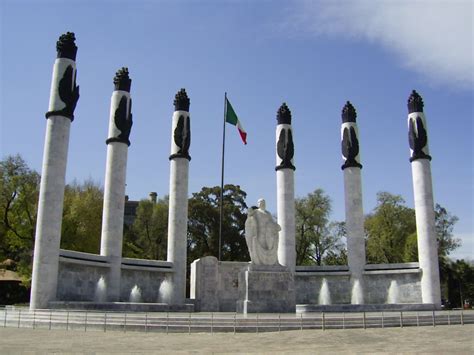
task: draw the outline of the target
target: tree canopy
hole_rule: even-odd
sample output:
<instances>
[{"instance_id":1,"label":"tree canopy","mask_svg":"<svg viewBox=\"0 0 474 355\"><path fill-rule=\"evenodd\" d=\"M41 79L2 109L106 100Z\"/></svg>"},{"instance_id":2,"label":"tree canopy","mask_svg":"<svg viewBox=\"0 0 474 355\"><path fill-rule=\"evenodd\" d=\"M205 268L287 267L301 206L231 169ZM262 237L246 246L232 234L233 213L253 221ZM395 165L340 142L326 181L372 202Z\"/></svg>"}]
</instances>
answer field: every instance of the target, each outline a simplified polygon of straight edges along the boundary
<instances>
[{"instance_id":1,"label":"tree canopy","mask_svg":"<svg viewBox=\"0 0 474 355\"><path fill-rule=\"evenodd\" d=\"M335 263L344 262L344 247L341 240L343 228L343 224L328 221L331 211L331 199L326 195L322 189L316 189L314 192L310 193L305 197L296 199L295 204L296 234L296 265L307 265L314 264L321 265L325 256L328 256L330 263Z\"/></svg>"},{"instance_id":2,"label":"tree canopy","mask_svg":"<svg viewBox=\"0 0 474 355\"><path fill-rule=\"evenodd\" d=\"M408 237L416 232L415 211L405 205L405 201L400 195L396 195L386 192L379 192L377 195L377 204L372 213L366 216L365 223L365 227L367 238L366 251L368 263L397 263L417 260L405 260L405 255L412 255L406 248Z\"/></svg>"},{"instance_id":3,"label":"tree canopy","mask_svg":"<svg viewBox=\"0 0 474 355\"><path fill-rule=\"evenodd\" d=\"M123 253L127 257L141 258L155 260L166 260L167 248L168 210L168 197L167 196L154 202L149 200L141 200L138 205L135 219L131 227L125 227Z\"/></svg>"},{"instance_id":4,"label":"tree canopy","mask_svg":"<svg viewBox=\"0 0 474 355\"><path fill-rule=\"evenodd\" d=\"M218 257L219 253L219 219L220 187L216 186L214 187L203 187L200 192L194 193L189 200L188 229L188 259L190 262L198 258L205 256L213 256ZM221 260L236 261L249 261L249 256L244 235L247 205L245 201L246 193L237 185L227 184L224 186L223 207L223 216L221 250L222 254Z\"/></svg>"},{"instance_id":5,"label":"tree canopy","mask_svg":"<svg viewBox=\"0 0 474 355\"><path fill-rule=\"evenodd\" d=\"M39 174L29 168L24 160L18 155L14 156L10 156L0 162L0 261L8 258L16 261L18 270L22 276L28 279L31 272L32 253L34 242L38 197L40 178Z\"/></svg>"},{"instance_id":6,"label":"tree canopy","mask_svg":"<svg viewBox=\"0 0 474 355\"><path fill-rule=\"evenodd\" d=\"M99 253L100 245L103 203L103 189L98 183L88 180L81 184L76 181L65 186L62 229L61 248L66 249L92 253Z\"/></svg>"}]
</instances>

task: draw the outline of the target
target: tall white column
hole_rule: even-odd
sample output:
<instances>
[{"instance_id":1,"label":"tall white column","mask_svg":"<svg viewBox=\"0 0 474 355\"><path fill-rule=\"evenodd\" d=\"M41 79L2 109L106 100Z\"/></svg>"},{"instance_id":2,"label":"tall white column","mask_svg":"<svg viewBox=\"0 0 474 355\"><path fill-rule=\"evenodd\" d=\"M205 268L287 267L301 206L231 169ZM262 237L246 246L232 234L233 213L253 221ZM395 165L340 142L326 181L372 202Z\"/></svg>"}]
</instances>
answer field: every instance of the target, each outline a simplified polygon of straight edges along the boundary
<instances>
[{"instance_id":1,"label":"tall white column","mask_svg":"<svg viewBox=\"0 0 474 355\"><path fill-rule=\"evenodd\" d=\"M356 113L355 109L350 102L347 102L342 111L341 140L342 155L344 162L342 166L344 173L345 201L345 218L347 238L348 261L349 269L351 274L352 292L351 303L356 304L360 304L364 303L364 290L363 273L366 260L365 251L363 206L362 195L361 171L362 167L360 163L359 136L356 120Z\"/></svg>"},{"instance_id":2,"label":"tall white column","mask_svg":"<svg viewBox=\"0 0 474 355\"><path fill-rule=\"evenodd\" d=\"M116 74L114 81L115 89L112 95L111 102L108 137L107 142L107 157L104 192L104 200L100 254L108 257L111 265L109 274L106 280L107 300L111 302L120 300L121 261L122 257L123 225L125 201L126 172L130 132L133 123L131 110L132 102L130 95L131 80L127 68L122 68Z\"/></svg>"},{"instance_id":3,"label":"tall white column","mask_svg":"<svg viewBox=\"0 0 474 355\"><path fill-rule=\"evenodd\" d=\"M279 233L278 256L278 260L280 264L287 267L292 272L294 272L296 264L295 225L295 208L294 185L294 173L295 169L293 157L294 157L294 149L293 136L291 122L291 112L286 104L287 103L283 103L277 113L276 144L276 169L277 181L277 212L278 224L282 227Z\"/></svg>"},{"instance_id":4,"label":"tall white column","mask_svg":"<svg viewBox=\"0 0 474 355\"><path fill-rule=\"evenodd\" d=\"M174 304L184 304L186 297L186 278L187 244L188 202L188 186L189 164L190 159L189 150L191 139L189 107L190 101L184 89L181 89L176 95L174 102L175 110L172 120L171 142L170 171L169 210L167 260L173 263L172 285L171 289L170 302Z\"/></svg>"},{"instance_id":5,"label":"tall white column","mask_svg":"<svg viewBox=\"0 0 474 355\"><path fill-rule=\"evenodd\" d=\"M441 306L441 298L437 241L435 222L434 204L430 163L431 159L429 152L426 121L423 109L424 104L420 95L414 89L408 100L408 113L409 142L411 155L410 160L412 168L414 199L416 218L419 265L422 271L421 287L423 303L434 304L436 308Z\"/></svg>"},{"instance_id":6,"label":"tall white column","mask_svg":"<svg viewBox=\"0 0 474 355\"><path fill-rule=\"evenodd\" d=\"M57 43L57 58L54 64L49 106L49 110L46 115L47 123L41 179L35 239L30 309L48 308L49 302L56 299L62 219L66 170L70 128L71 123L74 117L73 113L79 97L79 88L76 84L76 67L75 60L77 51L74 34L68 32L60 37Z\"/></svg>"}]
</instances>

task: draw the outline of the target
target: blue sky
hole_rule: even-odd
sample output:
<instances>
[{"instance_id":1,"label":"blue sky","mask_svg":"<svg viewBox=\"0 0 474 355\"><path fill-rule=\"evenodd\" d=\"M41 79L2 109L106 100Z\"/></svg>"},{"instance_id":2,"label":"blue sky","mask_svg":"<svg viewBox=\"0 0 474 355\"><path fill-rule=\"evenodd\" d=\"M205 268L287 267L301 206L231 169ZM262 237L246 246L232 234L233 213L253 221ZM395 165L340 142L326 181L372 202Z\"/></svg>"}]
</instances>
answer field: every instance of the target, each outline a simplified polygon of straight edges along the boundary
<instances>
[{"instance_id":1,"label":"blue sky","mask_svg":"<svg viewBox=\"0 0 474 355\"><path fill-rule=\"evenodd\" d=\"M412 89L416 89L424 99L429 132L435 200L460 218L454 234L463 240L463 246L452 256L473 258L474 254L473 82L473 6L471 1L161 1L44 1L0 0L1 37L0 76L0 156L20 153L34 170L41 170L48 101L56 41L60 34L70 30L76 33L78 80L81 94L71 131L67 181L91 179L104 184L107 130L113 74L122 66L129 67L132 83L134 125L132 129L127 174L127 193L131 199L146 198L150 190L166 196L169 186L169 157L174 94L184 86L191 100L192 135L189 192L198 192L202 186L219 186L224 95L226 91L248 135L248 145L244 147L234 126L227 125L226 182L240 185L248 194L249 206L264 196L270 211L276 212L275 141L276 112L283 101L292 110L295 141L296 195L301 197L320 187L333 199L333 220L344 220L344 198L340 146L340 111L348 99L357 109L361 144L364 209L367 214L375 207L377 191L386 191L403 196L409 206L414 206L407 136L407 99Z\"/></svg>"}]
</instances>

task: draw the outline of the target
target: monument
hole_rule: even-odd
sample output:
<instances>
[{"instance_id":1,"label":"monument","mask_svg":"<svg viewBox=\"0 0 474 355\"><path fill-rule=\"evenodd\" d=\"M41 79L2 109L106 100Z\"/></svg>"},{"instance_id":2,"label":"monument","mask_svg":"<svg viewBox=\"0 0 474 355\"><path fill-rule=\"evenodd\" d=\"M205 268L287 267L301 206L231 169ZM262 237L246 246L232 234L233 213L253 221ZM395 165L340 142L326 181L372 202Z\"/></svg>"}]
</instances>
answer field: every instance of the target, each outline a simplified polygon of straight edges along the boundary
<instances>
[{"instance_id":1,"label":"monument","mask_svg":"<svg viewBox=\"0 0 474 355\"><path fill-rule=\"evenodd\" d=\"M239 298L237 302L237 313L264 313L277 312L281 313L296 312L294 284L294 275L288 268L279 264L278 259L279 237L278 233L282 229L273 219L272 215L267 211L264 199L258 199L258 207L253 206L249 209L245 227L245 236L251 260L250 264L240 271L238 277L238 286Z\"/></svg>"},{"instance_id":2,"label":"monument","mask_svg":"<svg viewBox=\"0 0 474 355\"><path fill-rule=\"evenodd\" d=\"M285 102L280 107L277 113L276 140L276 161L277 195L277 214L278 222L281 227L278 251L278 259L280 264L286 266L293 272L295 271L296 261L295 230L295 208L294 185L294 173L295 169L294 162L294 147L292 127L291 123L292 119L291 112Z\"/></svg>"},{"instance_id":3,"label":"monument","mask_svg":"<svg viewBox=\"0 0 474 355\"><path fill-rule=\"evenodd\" d=\"M132 100L130 96L131 82L129 75L128 68L120 68L113 79L114 89L111 100L108 137L106 141L107 147L107 157L105 179L100 255L108 257L111 267L106 279L107 291L107 301L115 302L120 300L123 228L125 201L126 173L130 131L133 123L131 110Z\"/></svg>"},{"instance_id":4,"label":"monument","mask_svg":"<svg viewBox=\"0 0 474 355\"><path fill-rule=\"evenodd\" d=\"M342 155L344 162L341 168L344 172L345 204L345 216L347 239L348 261L349 270L351 275L351 303L356 304L363 304L364 284L363 275L365 264L365 241L364 220L362 198L362 192L360 155L358 127L356 121L356 110L348 100L342 111L341 142Z\"/></svg>"},{"instance_id":5,"label":"monument","mask_svg":"<svg viewBox=\"0 0 474 355\"><path fill-rule=\"evenodd\" d=\"M189 111L190 101L184 88L176 94L174 102L175 110L172 119L171 144L170 167L169 210L167 260L173 263L174 271L172 278L169 299L174 303L181 304L185 302L186 292L187 231L188 209L188 188L189 162L191 159L189 151L191 140L190 117Z\"/></svg>"},{"instance_id":6,"label":"monument","mask_svg":"<svg viewBox=\"0 0 474 355\"><path fill-rule=\"evenodd\" d=\"M266 209L265 200L260 199L255 207L249 208L245 228L245 237L251 258L251 262L220 261L212 255L194 261L191 266L191 303L186 302L186 284L189 153L191 134L189 109L190 100L183 88L175 96L171 135L168 240L167 260L146 260L122 257L122 247L127 157L132 120L130 91L131 81L127 67L116 72L110 108L100 255L60 249L61 229L69 136L75 108L79 98L79 88L76 84L76 54L75 35L69 32L60 36L56 46L57 56L53 69L42 169L32 276L31 309L61 307L91 309L95 308L152 311L216 311L249 313L342 310L408 310L435 309L440 307L440 286L434 218L433 195L428 137L422 97L414 90L408 100L408 133L412 171L418 241L419 263L366 265L364 240L360 149L355 107L348 101L342 112L341 139L345 194L348 265L328 266L296 266L294 175L294 144L290 110L286 104L282 104L277 113L276 144L277 222Z\"/></svg>"},{"instance_id":7,"label":"monument","mask_svg":"<svg viewBox=\"0 0 474 355\"><path fill-rule=\"evenodd\" d=\"M440 283L437 246L437 239L435 227L435 219L433 193L431 171L431 157L429 153L427 129L425 116L423 110L424 105L421 97L414 89L408 100L408 125L409 131L408 135L411 155L410 160L412 168L412 172L417 233L419 265L422 271L421 286L423 303L434 304L438 309L441 305Z\"/></svg>"},{"instance_id":8,"label":"monument","mask_svg":"<svg viewBox=\"0 0 474 355\"><path fill-rule=\"evenodd\" d=\"M59 250L60 244L67 159L71 124L74 118L74 111L79 98L79 88L76 84L76 58L77 50L74 33L68 32L60 36L56 44L57 58L54 64L50 95L49 110L46 114L47 122L38 208L33 264L30 309L47 308L49 302L55 300L58 281Z\"/></svg>"}]
</instances>

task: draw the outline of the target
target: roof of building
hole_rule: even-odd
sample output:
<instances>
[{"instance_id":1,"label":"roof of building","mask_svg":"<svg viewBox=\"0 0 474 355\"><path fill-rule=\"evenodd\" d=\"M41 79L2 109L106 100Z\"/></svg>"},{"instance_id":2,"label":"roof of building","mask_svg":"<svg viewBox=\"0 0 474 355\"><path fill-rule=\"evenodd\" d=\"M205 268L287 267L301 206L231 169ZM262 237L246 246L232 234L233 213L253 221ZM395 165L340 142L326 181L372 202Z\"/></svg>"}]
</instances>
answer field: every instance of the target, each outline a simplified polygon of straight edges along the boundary
<instances>
[{"instance_id":1,"label":"roof of building","mask_svg":"<svg viewBox=\"0 0 474 355\"><path fill-rule=\"evenodd\" d=\"M21 282L22 280L18 274L19 273L17 273L13 271L2 269L0 269L0 282L6 282L10 281Z\"/></svg>"}]
</instances>

